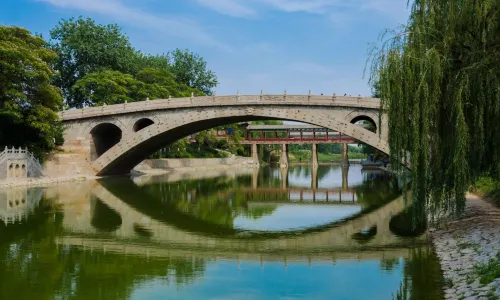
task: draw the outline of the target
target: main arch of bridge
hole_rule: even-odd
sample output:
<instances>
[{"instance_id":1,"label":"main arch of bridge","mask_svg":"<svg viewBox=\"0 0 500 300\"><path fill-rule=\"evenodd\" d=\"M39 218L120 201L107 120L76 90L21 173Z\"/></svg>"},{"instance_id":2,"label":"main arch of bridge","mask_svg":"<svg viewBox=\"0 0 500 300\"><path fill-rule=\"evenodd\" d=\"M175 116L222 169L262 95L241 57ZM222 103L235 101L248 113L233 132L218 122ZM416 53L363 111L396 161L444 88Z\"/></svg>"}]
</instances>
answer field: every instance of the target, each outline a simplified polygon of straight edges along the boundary
<instances>
[{"instance_id":1,"label":"main arch of bridge","mask_svg":"<svg viewBox=\"0 0 500 300\"><path fill-rule=\"evenodd\" d=\"M361 119L378 120L380 111L380 100L375 98L297 95L286 95L234 96L212 96L144 101L60 112L60 117L65 125L65 143L63 147L67 150L85 153L97 175L125 174L151 154L179 139L202 130L233 123L265 119L274 119L296 121L310 124L336 131L377 148L383 152L388 153L389 149L387 141L387 121L385 112L381 115L382 122L377 134L352 123Z\"/></svg>"}]
</instances>

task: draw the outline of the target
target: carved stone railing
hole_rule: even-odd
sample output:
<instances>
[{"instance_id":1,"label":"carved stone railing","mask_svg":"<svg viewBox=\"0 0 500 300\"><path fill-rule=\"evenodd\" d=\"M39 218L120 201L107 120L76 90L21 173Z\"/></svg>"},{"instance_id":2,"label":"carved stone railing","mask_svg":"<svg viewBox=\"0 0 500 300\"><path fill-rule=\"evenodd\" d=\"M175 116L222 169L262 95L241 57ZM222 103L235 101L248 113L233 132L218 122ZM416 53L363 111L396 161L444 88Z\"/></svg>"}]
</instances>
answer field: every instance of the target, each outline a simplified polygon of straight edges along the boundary
<instances>
[{"instance_id":1,"label":"carved stone railing","mask_svg":"<svg viewBox=\"0 0 500 300\"><path fill-rule=\"evenodd\" d=\"M380 109L380 99L367 97L337 96L334 94L330 96L307 94L309 95L287 95L286 92L282 95L253 95L211 96L191 97L150 100L119 104L109 105L79 109L75 109L59 112L59 118L63 121L113 115L137 112L170 109L198 107L223 106L273 105L285 105L347 107L376 109Z\"/></svg>"},{"instance_id":2,"label":"carved stone railing","mask_svg":"<svg viewBox=\"0 0 500 300\"><path fill-rule=\"evenodd\" d=\"M0 151L0 180L15 180L20 178L33 177L43 177L43 169L38 159L34 157L32 153L26 148L8 148L7 145L1 153Z\"/></svg>"}]
</instances>

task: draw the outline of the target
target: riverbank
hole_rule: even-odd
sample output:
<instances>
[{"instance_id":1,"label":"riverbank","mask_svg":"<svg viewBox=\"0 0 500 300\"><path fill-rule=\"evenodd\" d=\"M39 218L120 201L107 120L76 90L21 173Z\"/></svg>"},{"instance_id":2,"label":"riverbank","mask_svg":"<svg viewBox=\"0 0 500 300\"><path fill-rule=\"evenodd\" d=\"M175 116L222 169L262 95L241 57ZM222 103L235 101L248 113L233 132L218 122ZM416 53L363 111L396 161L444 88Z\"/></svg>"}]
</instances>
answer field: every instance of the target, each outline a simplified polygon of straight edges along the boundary
<instances>
[{"instance_id":1,"label":"riverbank","mask_svg":"<svg viewBox=\"0 0 500 300\"><path fill-rule=\"evenodd\" d=\"M44 186L53 185L61 183L74 182L86 181L87 180L100 178L98 176L80 175L76 176L52 177L30 178L13 180L11 181L0 181L0 188L20 187L37 186Z\"/></svg>"},{"instance_id":2,"label":"riverbank","mask_svg":"<svg viewBox=\"0 0 500 300\"><path fill-rule=\"evenodd\" d=\"M474 195L468 194L465 213L458 219L443 223L438 228L430 228L430 235L440 261L445 283L445 299L500 299L500 209Z\"/></svg>"},{"instance_id":3,"label":"riverbank","mask_svg":"<svg viewBox=\"0 0 500 300\"><path fill-rule=\"evenodd\" d=\"M180 174L196 172L206 173L208 172L225 170L237 167L244 168L253 168L256 166L250 158L242 157L232 157L228 158L220 158L178 159L162 159L146 160L137 166L132 170L130 175L135 177L146 175L159 175ZM44 171L49 175L38 178L19 178L12 180L0 181L0 188L56 185L62 183L83 181L97 179L102 177L93 175L88 170L80 171L85 168L75 168L75 161L81 164L78 160L68 160L70 159L61 160L61 154L55 164L52 159L44 167ZM69 175L72 168L76 175ZM56 175L61 173L61 177Z\"/></svg>"},{"instance_id":4,"label":"riverbank","mask_svg":"<svg viewBox=\"0 0 500 300\"><path fill-rule=\"evenodd\" d=\"M170 174L175 172L210 171L215 169L219 170L237 167L248 168L254 168L256 165L251 158L234 156L227 158L204 158L182 159L155 159L145 160L135 167L131 174L134 175L144 175L142 174L155 175Z\"/></svg>"}]
</instances>

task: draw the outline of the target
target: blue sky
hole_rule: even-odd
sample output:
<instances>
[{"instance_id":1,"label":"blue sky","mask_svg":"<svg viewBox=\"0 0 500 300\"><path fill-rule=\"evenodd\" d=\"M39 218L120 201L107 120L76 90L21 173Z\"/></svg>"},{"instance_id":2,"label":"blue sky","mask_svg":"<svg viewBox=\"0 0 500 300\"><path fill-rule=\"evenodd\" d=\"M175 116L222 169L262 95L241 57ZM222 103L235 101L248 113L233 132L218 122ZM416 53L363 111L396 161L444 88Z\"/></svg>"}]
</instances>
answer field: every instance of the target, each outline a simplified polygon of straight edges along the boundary
<instances>
[{"instance_id":1,"label":"blue sky","mask_svg":"<svg viewBox=\"0 0 500 300\"><path fill-rule=\"evenodd\" d=\"M132 292L131 299L197 299L220 300L266 300L270 299L289 300L305 299L310 300L336 299L341 300L359 300L363 299L378 300L390 299L398 291L403 275L404 260L399 259L399 264L391 270L381 270L381 260L339 260L334 263L330 261L313 261L310 267L307 262L295 261L289 261L286 269L283 262L265 262L263 270L259 262L241 260L239 266L235 260L218 260L207 265L205 272L199 274L200 278L196 279L193 284L179 287L170 279L171 283L167 284L167 279L153 280L145 283Z\"/></svg>"},{"instance_id":2,"label":"blue sky","mask_svg":"<svg viewBox=\"0 0 500 300\"><path fill-rule=\"evenodd\" d=\"M60 19L81 16L90 17L101 23L118 23L128 35L135 48L147 53L165 53L176 48L187 48L203 56L211 69L215 71L219 79L218 95L233 94L238 90L243 94L258 94L262 88L265 93L283 93L286 88L288 94L306 94L310 88L314 94L339 94L370 95L367 77L363 78L363 72L370 43L376 42L380 33L389 28L394 28L406 21L408 15L407 0L0 0L0 24L21 26L46 36Z\"/></svg>"}]
</instances>

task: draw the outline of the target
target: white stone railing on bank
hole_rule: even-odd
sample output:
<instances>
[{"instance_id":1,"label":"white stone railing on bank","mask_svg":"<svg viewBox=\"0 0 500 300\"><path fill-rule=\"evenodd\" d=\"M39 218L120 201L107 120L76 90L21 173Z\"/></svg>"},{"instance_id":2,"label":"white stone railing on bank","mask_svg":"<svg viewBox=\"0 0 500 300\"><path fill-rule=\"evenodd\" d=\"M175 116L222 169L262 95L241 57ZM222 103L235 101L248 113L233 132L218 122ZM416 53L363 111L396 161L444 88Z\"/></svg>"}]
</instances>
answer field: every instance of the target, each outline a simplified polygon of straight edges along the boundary
<instances>
[{"instance_id":1,"label":"white stone railing on bank","mask_svg":"<svg viewBox=\"0 0 500 300\"><path fill-rule=\"evenodd\" d=\"M224 106L270 105L293 105L343 107L359 108L380 109L380 99L367 97L337 96L334 94L330 96L319 95L287 95L286 92L282 95L252 95L208 96L195 97L194 95L186 98L176 98L140 101L136 102L126 103L79 109L73 109L60 112L59 117L62 121L70 120L113 115L156 110L197 107Z\"/></svg>"},{"instance_id":2,"label":"white stone railing on bank","mask_svg":"<svg viewBox=\"0 0 500 300\"><path fill-rule=\"evenodd\" d=\"M38 158L34 157L34 155L30 152L29 152L27 148L24 149L20 147L18 148L8 148L6 145L4 149L0 154L0 172L4 173L6 174L0 174L0 180L4 179L8 179L7 172L8 172L7 159L26 159L27 165L27 171L28 177L43 177L43 169Z\"/></svg>"}]
</instances>

